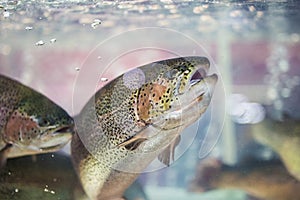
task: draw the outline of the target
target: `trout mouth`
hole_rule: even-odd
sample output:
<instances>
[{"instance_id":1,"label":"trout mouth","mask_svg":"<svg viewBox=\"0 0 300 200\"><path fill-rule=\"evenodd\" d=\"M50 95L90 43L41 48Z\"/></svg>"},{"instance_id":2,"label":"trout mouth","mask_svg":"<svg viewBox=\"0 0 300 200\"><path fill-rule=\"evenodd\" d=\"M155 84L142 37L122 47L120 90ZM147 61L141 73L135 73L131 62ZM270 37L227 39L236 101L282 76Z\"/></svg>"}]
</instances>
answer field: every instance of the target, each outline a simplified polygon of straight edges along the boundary
<instances>
[{"instance_id":1,"label":"trout mouth","mask_svg":"<svg viewBox=\"0 0 300 200\"><path fill-rule=\"evenodd\" d=\"M73 125L69 125L67 126L63 126L48 128L48 129L44 131L44 133L38 137L36 141L33 142L34 145L32 146L35 146L42 151L52 151L58 149L63 146L68 142L71 140L72 134L74 131L74 127Z\"/></svg>"},{"instance_id":2,"label":"trout mouth","mask_svg":"<svg viewBox=\"0 0 300 200\"><path fill-rule=\"evenodd\" d=\"M205 69L201 68L200 68L196 70L195 71L191 77L189 81L189 85L192 86L196 84L205 78L207 74L207 71Z\"/></svg>"},{"instance_id":3,"label":"trout mouth","mask_svg":"<svg viewBox=\"0 0 300 200\"><path fill-rule=\"evenodd\" d=\"M54 131L53 132L54 135L59 134L64 134L73 133L73 131L74 127L72 126L63 126L65 127L61 127L57 129Z\"/></svg>"}]
</instances>

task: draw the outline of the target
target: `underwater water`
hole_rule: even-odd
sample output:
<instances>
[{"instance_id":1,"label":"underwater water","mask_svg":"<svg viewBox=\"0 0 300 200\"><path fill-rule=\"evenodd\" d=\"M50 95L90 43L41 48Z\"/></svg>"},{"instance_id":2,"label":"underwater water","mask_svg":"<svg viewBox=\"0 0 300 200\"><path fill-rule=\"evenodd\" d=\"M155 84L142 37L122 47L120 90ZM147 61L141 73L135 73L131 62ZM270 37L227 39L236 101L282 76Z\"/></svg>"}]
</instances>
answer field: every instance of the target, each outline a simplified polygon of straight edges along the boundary
<instances>
[{"instance_id":1,"label":"underwater water","mask_svg":"<svg viewBox=\"0 0 300 200\"><path fill-rule=\"evenodd\" d=\"M156 61L179 56L205 56L210 60L211 68L210 73L218 73L219 79L210 107L201 119L183 132L181 143L176 149L175 162L168 168L153 162L139 178L138 187L127 191L127 199L186 199L245 200L253 197L270 200L283 199L287 200L300 199L300 159L297 152L300 148L299 113L300 89L300 5L297 1L279 0L249 1L171 0L149 1L145 0L127 1L99 1L53 0L35 1L0 0L0 73L17 80L44 94L66 110L72 116L76 116L91 96L100 88L119 75L138 66ZM23 158L9 159L6 168L0 174L0 199L82 199L86 198L77 178L72 168L67 146L64 152L39 156L33 160L29 157Z\"/></svg>"}]
</instances>

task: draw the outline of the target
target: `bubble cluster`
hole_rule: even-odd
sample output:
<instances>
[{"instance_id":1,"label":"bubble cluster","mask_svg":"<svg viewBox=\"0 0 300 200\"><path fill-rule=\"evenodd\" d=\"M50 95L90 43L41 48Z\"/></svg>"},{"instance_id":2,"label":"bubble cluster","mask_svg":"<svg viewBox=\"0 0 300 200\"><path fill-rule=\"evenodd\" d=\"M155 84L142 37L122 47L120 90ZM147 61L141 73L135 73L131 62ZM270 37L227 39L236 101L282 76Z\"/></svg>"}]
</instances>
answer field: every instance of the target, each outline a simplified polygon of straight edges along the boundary
<instances>
[{"instance_id":1,"label":"bubble cluster","mask_svg":"<svg viewBox=\"0 0 300 200\"><path fill-rule=\"evenodd\" d=\"M287 47L283 44L275 44L272 48L271 54L267 60L267 64L266 62L268 72L265 77L265 81L267 85L267 96L268 104L272 106L276 110L279 115L282 115L283 110L284 106L284 100L291 97L292 92L295 87L299 85L300 76L294 75L288 72L291 67L288 58L288 52Z\"/></svg>"}]
</instances>

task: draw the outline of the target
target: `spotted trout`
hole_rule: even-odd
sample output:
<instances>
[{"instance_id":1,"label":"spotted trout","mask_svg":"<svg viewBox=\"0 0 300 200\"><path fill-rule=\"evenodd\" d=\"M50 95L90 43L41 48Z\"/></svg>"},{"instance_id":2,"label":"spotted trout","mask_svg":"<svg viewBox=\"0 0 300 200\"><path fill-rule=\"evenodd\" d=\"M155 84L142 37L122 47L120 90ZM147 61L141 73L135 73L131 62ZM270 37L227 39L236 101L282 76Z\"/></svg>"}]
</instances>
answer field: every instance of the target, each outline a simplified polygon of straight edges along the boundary
<instances>
[{"instance_id":1,"label":"spotted trout","mask_svg":"<svg viewBox=\"0 0 300 200\"><path fill-rule=\"evenodd\" d=\"M2 166L8 158L17 157L27 155L51 152L59 149L71 139L72 135L72 130L74 125L73 120L65 111L53 102L43 95L24 85L16 81L1 75L0 76L0 161Z\"/></svg>"},{"instance_id":2,"label":"spotted trout","mask_svg":"<svg viewBox=\"0 0 300 200\"><path fill-rule=\"evenodd\" d=\"M98 91L88 102L75 120L76 126L76 131L71 144L73 163L84 189L89 197L94 200L105 200L121 198L125 190L149 164L156 158L168 166L174 159L174 149L179 143L182 130L196 121L206 110L210 103L217 79L217 75L206 76L210 65L209 60L204 57L180 57L147 64L127 72L113 80Z\"/></svg>"}]
</instances>

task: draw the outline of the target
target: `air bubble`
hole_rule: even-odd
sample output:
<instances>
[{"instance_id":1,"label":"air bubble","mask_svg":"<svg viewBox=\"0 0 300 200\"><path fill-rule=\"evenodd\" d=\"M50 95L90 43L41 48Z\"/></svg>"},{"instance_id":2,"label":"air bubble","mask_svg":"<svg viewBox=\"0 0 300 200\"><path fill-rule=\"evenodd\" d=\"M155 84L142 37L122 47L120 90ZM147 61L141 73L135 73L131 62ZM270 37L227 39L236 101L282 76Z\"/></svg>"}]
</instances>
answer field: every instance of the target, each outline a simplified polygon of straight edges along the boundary
<instances>
[{"instance_id":1,"label":"air bubble","mask_svg":"<svg viewBox=\"0 0 300 200\"><path fill-rule=\"evenodd\" d=\"M101 80L101 82L107 82L108 80L108 78L103 77L99 80Z\"/></svg>"},{"instance_id":2,"label":"air bubble","mask_svg":"<svg viewBox=\"0 0 300 200\"><path fill-rule=\"evenodd\" d=\"M276 99L278 95L276 89L274 88L270 88L269 90L268 88L267 95L269 98L269 99L273 100Z\"/></svg>"},{"instance_id":3,"label":"air bubble","mask_svg":"<svg viewBox=\"0 0 300 200\"><path fill-rule=\"evenodd\" d=\"M282 109L283 105L282 101L280 100L276 100L274 103L274 105L275 109L280 110Z\"/></svg>"},{"instance_id":4,"label":"air bubble","mask_svg":"<svg viewBox=\"0 0 300 200\"><path fill-rule=\"evenodd\" d=\"M285 60L280 60L279 65L280 70L283 72L287 72L289 69L289 65L287 61Z\"/></svg>"},{"instance_id":5,"label":"air bubble","mask_svg":"<svg viewBox=\"0 0 300 200\"><path fill-rule=\"evenodd\" d=\"M256 11L256 8L252 5L248 8L250 12L252 12Z\"/></svg>"},{"instance_id":6,"label":"air bubble","mask_svg":"<svg viewBox=\"0 0 300 200\"><path fill-rule=\"evenodd\" d=\"M78 67L75 68L76 71L80 71L80 68Z\"/></svg>"},{"instance_id":7,"label":"air bubble","mask_svg":"<svg viewBox=\"0 0 300 200\"><path fill-rule=\"evenodd\" d=\"M3 17L6 18L8 18L10 15L9 11L4 11L3 13Z\"/></svg>"},{"instance_id":8,"label":"air bubble","mask_svg":"<svg viewBox=\"0 0 300 200\"><path fill-rule=\"evenodd\" d=\"M286 98L290 97L291 90L288 88L283 88L281 92L282 97Z\"/></svg>"},{"instance_id":9,"label":"air bubble","mask_svg":"<svg viewBox=\"0 0 300 200\"><path fill-rule=\"evenodd\" d=\"M55 43L57 41L56 38L52 38L50 41L50 43Z\"/></svg>"},{"instance_id":10,"label":"air bubble","mask_svg":"<svg viewBox=\"0 0 300 200\"><path fill-rule=\"evenodd\" d=\"M35 43L36 46L41 46L45 44L45 42L41 40Z\"/></svg>"},{"instance_id":11,"label":"air bubble","mask_svg":"<svg viewBox=\"0 0 300 200\"><path fill-rule=\"evenodd\" d=\"M96 27L102 23L100 19L94 19L93 23L91 25L92 28L94 29L98 28Z\"/></svg>"},{"instance_id":12,"label":"air bubble","mask_svg":"<svg viewBox=\"0 0 300 200\"><path fill-rule=\"evenodd\" d=\"M34 28L30 26L26 26L28 27L25 27L25 30L29 31L33 29Z\"/></svg>"}]
</instances>

